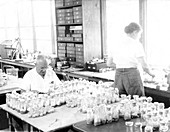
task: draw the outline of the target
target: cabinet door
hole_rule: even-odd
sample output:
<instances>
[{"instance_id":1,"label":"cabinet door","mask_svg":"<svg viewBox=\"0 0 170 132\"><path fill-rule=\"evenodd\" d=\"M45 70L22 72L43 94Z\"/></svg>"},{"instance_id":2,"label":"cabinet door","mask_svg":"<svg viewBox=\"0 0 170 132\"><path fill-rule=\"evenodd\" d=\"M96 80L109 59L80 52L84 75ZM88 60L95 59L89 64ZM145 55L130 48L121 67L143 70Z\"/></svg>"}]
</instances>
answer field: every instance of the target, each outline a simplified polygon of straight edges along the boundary
<instances>
[{"instance_id":1,"label":"cabinet door","mask_svg":"<svg viewBox=\"0 0 170 132\"><path fill-rule=\"evenodd\" d=\"M84 61L86 62L96 57L101 58L101 50L102 52L101 45L102 45L101 40L101 21L100 0L82 0L82 4L83 22L83 35L84 53Z\"/></svg>"}]
</instances>

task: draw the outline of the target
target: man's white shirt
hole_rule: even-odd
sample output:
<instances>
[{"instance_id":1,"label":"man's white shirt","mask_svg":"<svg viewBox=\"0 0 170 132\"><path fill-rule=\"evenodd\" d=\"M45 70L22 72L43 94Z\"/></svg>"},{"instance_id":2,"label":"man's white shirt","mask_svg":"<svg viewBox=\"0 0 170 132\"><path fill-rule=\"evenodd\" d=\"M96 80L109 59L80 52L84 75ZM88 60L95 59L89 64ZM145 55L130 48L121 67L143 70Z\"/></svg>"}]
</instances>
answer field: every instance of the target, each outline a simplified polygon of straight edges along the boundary
<instances>
[{"instance_id":1,"label":"man's white shirt","mask_svg":"<svg viewBox=\"0 0 170 132\"><path fill-rule=\"evenodd\" d=\"M53 83L53 85L54 87L59 84L61 83L61 82L54 71L50 68L47 69L44 78L37 73L36 68L34 68L30 70L24 75L23 80L22 89L23 89L27 91L31 90L31 91L33 90L44 93L48 92L52 83Z\"/></svg>"}]
</instances>

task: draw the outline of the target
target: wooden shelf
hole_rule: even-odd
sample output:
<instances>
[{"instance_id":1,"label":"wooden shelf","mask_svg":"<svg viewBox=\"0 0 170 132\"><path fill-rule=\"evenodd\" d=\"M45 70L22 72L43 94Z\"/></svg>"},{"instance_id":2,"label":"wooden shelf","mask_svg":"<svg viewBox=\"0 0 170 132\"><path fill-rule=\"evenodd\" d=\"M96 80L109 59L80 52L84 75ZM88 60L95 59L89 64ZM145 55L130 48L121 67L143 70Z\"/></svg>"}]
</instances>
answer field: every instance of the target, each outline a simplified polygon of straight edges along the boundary
<instances>
[{"instance_id":1,"label":"wooden shelf","mask_svg":"<svg viewBox=\"0 0 170 132\"><path fill-rule=\"evenodd\" d=\"M78 26L83 24L81 23L72 23L68 24L55 24L58 26Z\"/></svg>"},{"instance_id":2,"label":"wooden shelf","mask_svg":"<svg viewBox=\"0 0 170 132\"><path fill-rule=\"evenodd\" d=\"M84 42L74 41L58 41L57 39L57 42L66 43L82 43Z\"/></svg>"},{"instance_id":3,"label":"wooden shelf","mask_svg":"<svg viewBox=\"0 0 170 132\"><path fill-rule=\"evenodd\" d=\"M75 7L82 6L82 4L78 4L78 5L65 6L57 7L55 8L58 9L65 9Z\"/></svg>"}]
</instances>

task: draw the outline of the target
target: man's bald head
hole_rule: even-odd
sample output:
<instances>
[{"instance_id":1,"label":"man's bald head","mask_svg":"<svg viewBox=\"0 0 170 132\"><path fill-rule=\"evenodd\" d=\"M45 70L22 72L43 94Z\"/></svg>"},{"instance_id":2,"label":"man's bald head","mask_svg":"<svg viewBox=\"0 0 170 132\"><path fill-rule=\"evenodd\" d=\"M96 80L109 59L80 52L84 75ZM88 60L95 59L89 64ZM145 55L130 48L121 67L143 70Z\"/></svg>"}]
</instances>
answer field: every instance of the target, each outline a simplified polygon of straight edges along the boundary
<instances>
[{"instance_id":1,"label":"man's bald head","mask_svg":"<svg viewBox=\"0 0 170 132\"><path fill-rule=\"evenodd\" d=\"M43 77L44 77L46 73L46 69L48 68L48 65L46 56L42 55L38 55L37 57L36 64L36 69L37 73L41 75Z\"/></svg>"}]
</instances>

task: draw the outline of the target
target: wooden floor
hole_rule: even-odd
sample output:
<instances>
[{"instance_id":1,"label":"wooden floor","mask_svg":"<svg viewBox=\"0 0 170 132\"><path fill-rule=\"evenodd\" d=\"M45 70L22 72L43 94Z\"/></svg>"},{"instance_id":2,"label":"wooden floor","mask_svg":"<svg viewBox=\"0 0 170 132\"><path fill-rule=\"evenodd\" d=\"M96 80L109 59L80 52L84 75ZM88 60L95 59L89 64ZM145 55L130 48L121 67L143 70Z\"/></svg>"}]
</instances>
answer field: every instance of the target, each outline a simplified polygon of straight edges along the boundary
<instances>
[{"instance_id":1,"label":"wooden floor","mask_svg":"<svg viewBox=\"0 0 170 132\"><path fill-rule=\"evenodd\" d=\"M5 130L0 130L0 132L9 132L9 129L3 129Z\"/></svg>"}]
</instances>

